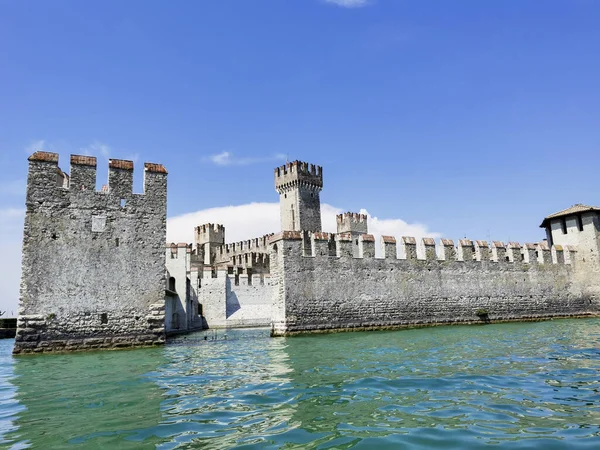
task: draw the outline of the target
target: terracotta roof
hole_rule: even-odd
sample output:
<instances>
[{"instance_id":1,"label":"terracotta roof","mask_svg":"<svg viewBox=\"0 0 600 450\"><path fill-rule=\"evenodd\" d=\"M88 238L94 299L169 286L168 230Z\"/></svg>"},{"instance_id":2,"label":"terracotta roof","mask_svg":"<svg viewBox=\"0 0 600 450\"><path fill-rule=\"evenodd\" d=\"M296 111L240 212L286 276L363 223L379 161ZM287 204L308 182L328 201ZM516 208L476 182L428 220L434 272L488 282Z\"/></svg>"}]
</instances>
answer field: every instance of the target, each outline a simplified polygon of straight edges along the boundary
<instances>
[{"instance_id":1,"label":"terracotta roof","mask_svg":"<svg viewBox=\"0 0 600 450\"><path fill-rule=\"evenodd\" d=\"M28 159L30 161L36 161L53 162L57 163L59 159L59 155L56 153L47 152L41 151L37 151L31 155Z\"/></svg>"},{"instance_id":2,"label":"terracotta roof","mask_svg":"<svg viewBox=\"0 0 600 450\"><path fill-rule=\"evenodd\" d=\"M442 237L441 241L442 245L448 247L453 247L454 245L454 244L453 240L447 239L443 239Z\"/></svg>"},{"instance_id":3,"label":"terracotta roof","mask_svg":"<svg viewBox=\"0 0 600 450\"><path fill-rule=\"evenodd\" d=\"M402 236L402 240L405 245L416 245L416 239L413 237Z\"/></svg>"},{"instance_id":4,"label":"terracotta roof","mask_svg":"<svg viewBox=\"0 0 600 450\"><path fill-rule=\"evenodd\" d=\"M581 213L591 211L596 211L600 212L600 207L597 207L580 204L575 204L575 205L546 217L541 224L540 227L545 228L548 222L552 219Z\"/></svg>"},{"instance_id":5,"label":"terracotta roof","mask_svg":"<svg viewBox=\"0 0 600 450\"><path fill-rule=\"evenodd\" d=\"M360 235L360 237L363 242L375 242L375 239L373 235L369 234L364 234Z\"/></svg>"},{"instance_id":6,"label":"terracotta roof","mask_svg":"<svg viewBox=\"0 0 600 450\"><path fill-rule=\"evenodd\" d=\"M96 157L81 155L71 155L70 158L70 163L74 165L83 165L95 167L97 166L97 161Z\"/></svg>"},{"instance_id":7,"label":"terracotta roof","mask_svg":"<svg viewBox=\"0 0 600 450\"><path fill-rule=\"evenodd\" d=\"M134 169L134 165L133 161L127 160L113 159L109 159L109 168L119 169L126 170L132 170Z\"/></svg>"},{"instance_id":8,"label":"terracotta roof","mask_svg":"<svg viewBox=\"0 0 600 450\"><path fill-rule=\"evenodd\" d=\"M383 243L396 244L396 238L392 236L382 236Z\"/></svg>"},{"instance_id":9,"label":"terracotta roof","mask_svg":"<svg viewBox=\"0 0 600 450\"><path fill-rule=\"evenodd\" d=\"M144 164L145 169L147 172L162 173L166 174L168 173L164 166L160 164L150 163L145 162L147 163Z\"/></svg>"}]
</instances>

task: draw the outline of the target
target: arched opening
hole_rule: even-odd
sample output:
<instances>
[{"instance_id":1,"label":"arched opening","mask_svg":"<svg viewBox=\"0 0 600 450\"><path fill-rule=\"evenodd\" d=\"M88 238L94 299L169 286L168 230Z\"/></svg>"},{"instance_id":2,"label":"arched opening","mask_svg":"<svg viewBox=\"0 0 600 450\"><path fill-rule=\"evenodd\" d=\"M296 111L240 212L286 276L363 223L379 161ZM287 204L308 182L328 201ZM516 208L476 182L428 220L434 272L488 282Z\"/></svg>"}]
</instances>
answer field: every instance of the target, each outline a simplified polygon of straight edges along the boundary
<instances>
[{"instance_id":1,"label":"arched opening","mask_svg":"<svg viewBox=\"0 0 600 450\"><path fill-rule=\"evenodd\" d=\"M176 281L174 277L170 277L168 283L168 289L171 291L176 291Z\"/></svg>"}]
</instances>

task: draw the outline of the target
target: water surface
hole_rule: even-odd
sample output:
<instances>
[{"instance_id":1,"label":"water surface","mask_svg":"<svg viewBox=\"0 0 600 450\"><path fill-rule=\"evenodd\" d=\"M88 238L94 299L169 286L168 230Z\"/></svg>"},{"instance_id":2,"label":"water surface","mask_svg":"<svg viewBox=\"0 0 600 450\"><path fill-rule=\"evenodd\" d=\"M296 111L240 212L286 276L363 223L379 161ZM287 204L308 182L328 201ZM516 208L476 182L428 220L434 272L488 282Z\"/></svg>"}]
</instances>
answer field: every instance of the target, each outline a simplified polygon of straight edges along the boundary
<instances>
[{"instance_id":1,"label":"water surface","mask_svg":"<svg viewBox=\"0 0 600 450\"><path fill-rule=\"evenodd\" d=\"M163 348L108 352L11 357L12 340L0 341L0 447L5 448L109 448L113 449L234 448L316 448L321 449L428 448L600 449L600 319L577 319L534 323L439 327L385 332L346 333L270 339L267 330L242 330L199 333L173 341Z\"/></svg>"}]
</instances>

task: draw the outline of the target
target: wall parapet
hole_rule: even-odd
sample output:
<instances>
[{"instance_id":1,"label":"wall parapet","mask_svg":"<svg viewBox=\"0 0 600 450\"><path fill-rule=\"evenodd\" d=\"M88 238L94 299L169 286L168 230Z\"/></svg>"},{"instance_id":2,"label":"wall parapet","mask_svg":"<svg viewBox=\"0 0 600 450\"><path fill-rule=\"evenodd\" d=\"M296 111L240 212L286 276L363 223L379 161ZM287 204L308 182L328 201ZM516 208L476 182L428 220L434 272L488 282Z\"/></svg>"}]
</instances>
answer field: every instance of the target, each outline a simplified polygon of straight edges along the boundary
<instances>
[{"instance_id":1,"label":"wall parapet","mask_svg":"<svg viewBox=\"0 0 600 450\"><path fill-rule=\"evenodd\" d=\"M489 264L521 264L536 265L541 264L570 265L577 248L572 247L567 250L560 246L549 247L546 242L521 244L517 242L504 243L500 241L492 241L491 244L484 240L459 239L456 247L453 240L443 238L438 241L427 237L419 239L409 236L402 236L400 241L403 251L403 257L397 257L397 239L393 236L380 236L381 256L375 256L375 248L376 238L370 234L362 234L354 238L350 232L342 233L282 232L270 237L268 243L271 245L281 240L300 241L304 243L297 248L305 249L301 252L292 253L288 256L308 257L323 256L340 258L344 257L357 259L364 258L434 262L447 262ZM423 250L423 255L418 255L417 249L419 245ZM358 253L353 251L354 247L358 247Z\"/></svg>"}]
</instances>

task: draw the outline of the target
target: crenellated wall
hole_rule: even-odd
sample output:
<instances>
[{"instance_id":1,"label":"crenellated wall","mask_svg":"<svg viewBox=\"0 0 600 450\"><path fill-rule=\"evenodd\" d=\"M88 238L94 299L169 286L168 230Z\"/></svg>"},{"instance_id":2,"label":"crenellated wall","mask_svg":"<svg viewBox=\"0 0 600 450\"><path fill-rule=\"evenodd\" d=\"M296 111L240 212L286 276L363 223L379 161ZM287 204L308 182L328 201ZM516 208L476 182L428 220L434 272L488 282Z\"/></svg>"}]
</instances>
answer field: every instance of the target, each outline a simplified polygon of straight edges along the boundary
<instances>
[{"instance_id":1,"label":"crenellated wall","mask_svg":"<svg viewBox=\"0 0 600 450\"><path fill-rule=\"evenodd\" d=\"M423 239L420 243L424 248L423 259L417 257L417 239L403 236L399 243L403 248L404 260L396 257L397 239L387 236L381 238L384 258L374 258L374 236L366 234L359 236L358 257L353 257L353 242L348 234L328 235L320 233L283 232L271 238L271 268L277 287L274 297L272 335L287 335L296 333L425 325L513 320L525 320L594 314L598 312L584 286L576 282L577 261L575 247L548 246L544 243L520 245L514 242L509 243L462 240L455 246L453 241L444 239L438 244L432 239Z\"/></svg>"},{"instance_id":2,"label":"crenellated wall","mask_svg":"<svg viewBox=\"0 0 600 450\"><path fill-rule=\"evenodd\" d=\"M247 327L266 326L271 325L272 309L272 300L274 288L270 274L228 274L226 269L214 271L208 267L204 272L203 277L200 281L201 286L198 292L198 301L202 306L205 323L208 328Z\"/></svg>"},{"instance_id":3,"label":"crenellated wall","mask_svg":"<svg viewBox=\"0 0 600 450\"><path fill-rule=\"evenodd\" d=\"M146 163L144 169L144 194L133 194L133 161L109 160L108 186L96 192L96 157L71 155L70 177L58 169L58 153L36 152L29 159L29 165L23 247L21 292L17 336L13 353L21 353L153 345L164 342L165 254L167 173L162 165Z\"/></svg>"}]
</instances>

